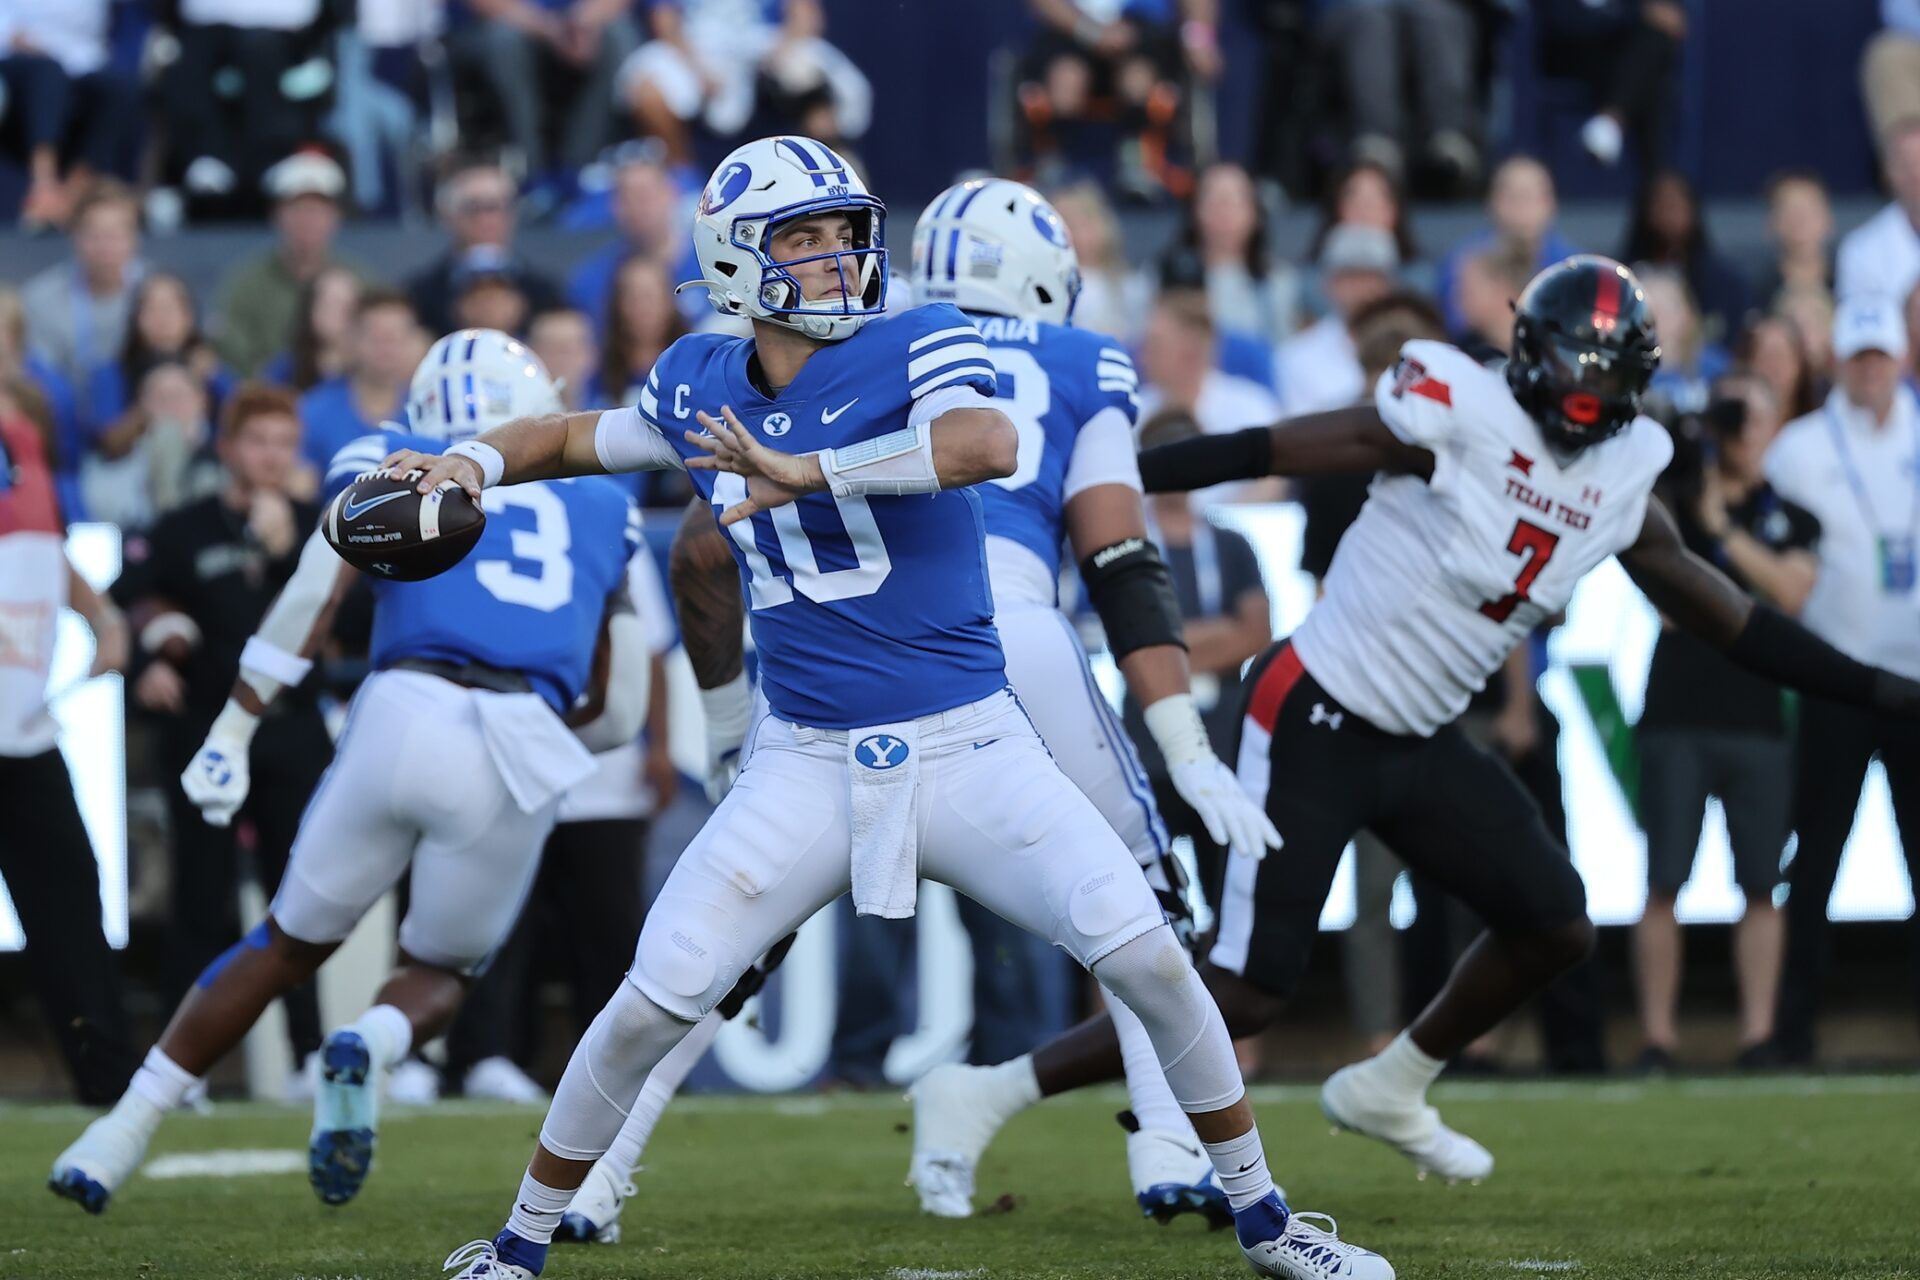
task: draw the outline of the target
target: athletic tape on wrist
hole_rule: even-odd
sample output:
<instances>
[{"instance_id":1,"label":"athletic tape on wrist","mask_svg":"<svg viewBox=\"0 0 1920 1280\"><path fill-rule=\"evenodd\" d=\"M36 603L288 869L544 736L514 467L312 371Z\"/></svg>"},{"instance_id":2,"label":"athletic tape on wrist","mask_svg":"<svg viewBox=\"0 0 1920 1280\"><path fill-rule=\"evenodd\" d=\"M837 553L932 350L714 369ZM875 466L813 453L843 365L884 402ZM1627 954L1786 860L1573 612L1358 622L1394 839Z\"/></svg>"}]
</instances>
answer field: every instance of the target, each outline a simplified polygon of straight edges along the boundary
<instances>
[{"instance_id":1,"label":"athletic tape on wrist","mask_svg":"<svg viewBox=\"0 0 1920 1280\"><path fill-rule=\"evenodd\" d=\"M466 440L452 446L445 452L450 456L456 455L466 457L476 462L482 469L482 488L494 487L500 483L504 472L504 457L496 448L478 440Z\"/></svg>"}]
</instances>

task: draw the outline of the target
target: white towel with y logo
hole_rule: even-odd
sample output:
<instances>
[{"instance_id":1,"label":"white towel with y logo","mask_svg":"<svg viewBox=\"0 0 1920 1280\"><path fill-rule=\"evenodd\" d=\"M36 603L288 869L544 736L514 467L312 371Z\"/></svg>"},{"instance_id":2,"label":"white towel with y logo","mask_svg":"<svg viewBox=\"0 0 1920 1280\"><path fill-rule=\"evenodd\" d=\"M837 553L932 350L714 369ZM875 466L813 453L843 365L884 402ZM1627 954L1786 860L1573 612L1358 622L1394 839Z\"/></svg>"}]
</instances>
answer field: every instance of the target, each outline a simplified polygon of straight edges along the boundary
<instances>
[{"instance_id":1,"label":"white towel with y logo","mask_svg":"<svg viewBox=\"0 0 1920 1280\"><path fill-rule=\"evenodd\" d=\"M897 919L914 915L918 877L917 809L919 754L919 725L912 721L848 731L848 767L851 797L851 891L858 915Z\"/></svg>"}]
</instances>

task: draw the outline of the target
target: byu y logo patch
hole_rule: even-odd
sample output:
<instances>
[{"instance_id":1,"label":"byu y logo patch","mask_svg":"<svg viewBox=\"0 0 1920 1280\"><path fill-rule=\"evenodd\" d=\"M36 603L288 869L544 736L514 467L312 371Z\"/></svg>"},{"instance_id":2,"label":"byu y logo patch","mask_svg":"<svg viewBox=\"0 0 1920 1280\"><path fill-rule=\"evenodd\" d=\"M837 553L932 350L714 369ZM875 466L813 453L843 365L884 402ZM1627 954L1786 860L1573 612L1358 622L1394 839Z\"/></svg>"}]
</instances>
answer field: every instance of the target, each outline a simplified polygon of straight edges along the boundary
<instances>
[{"instance_id":1,"label":"byu y logo patch","mask_svg":"<svg viewBox=\"0 0 1920 1280\"><path fill-rule=\"evenodd\" d=\"M792 428L793 424L791 416L784 412L777 412L767 416L763 421L762 426L767 435L773 437L785 436Z\"/></svg>"},{"instance_id":2,"label":"byu y logo patch","mask_svg":"<svg viewBox=\"0 0 1920 1280\"><path fill-rule=\"evenodd\" d=\"M905 762L909 755L908 745L900 739L887 734L875 734L863 739L854 746L854 757L867 768L880 771L890 770Z\"/></svg>"}]
</instances>

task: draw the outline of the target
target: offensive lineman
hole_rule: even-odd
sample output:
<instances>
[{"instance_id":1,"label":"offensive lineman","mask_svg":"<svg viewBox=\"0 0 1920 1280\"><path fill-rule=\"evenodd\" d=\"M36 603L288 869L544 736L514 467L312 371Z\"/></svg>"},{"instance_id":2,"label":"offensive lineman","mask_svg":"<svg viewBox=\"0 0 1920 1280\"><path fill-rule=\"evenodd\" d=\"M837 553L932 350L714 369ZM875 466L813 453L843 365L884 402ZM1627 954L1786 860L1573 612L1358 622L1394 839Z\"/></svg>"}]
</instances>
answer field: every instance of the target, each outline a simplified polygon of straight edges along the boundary
<instances>
[{"instance_id":1,"label":"offensive lineman","mask_svg":"<svg viewBox=\"0 0 1920 1280\"><path fill-rule=\"evenodd\" d=\"M1173 781L1219 841L1257 856L1279 839L1212 750L1189 693L1179 613L1165 569L1146 534L1134 442L1137 379L1128 356L1101 335L1068 327L1080 284L1077 261L1058 213L1031 188L1007 179L959 183L931 200L914 231L912 277L916 299L954 303L978 326L997 371L996 405L1014 422L1018 443L1015 471L979 487L994 615L1012 687L1059 766L1127 844L1163 901L1184 913L1164 866L1168 840L1133 749L1094 680L1071 624L1057 607L1059 550L1069 543L1119 663L1171 768ZM939 1066L915 1083L915 1146L910 1178L926 1211L948 1217L970 1216L975 1160L996 1126L982 1121L1004 1096L1016 1106L1039 1096L1050 1059L1025 1056L989 1073ZM1135 1128L1126 1141L1136 1203L1163 1222L1184 1212L1202 1212L1223 1226L1232 1216L1199 1140L1167 1086L1146 1031L1122 1003L1108 1001L1125 1059ZM615 1144L592 1171L566 1217L564 1237L614 1242L625 1191L661 1110L719 1026L711 1014L651 1075ZM736 673L742 605L730 556L702 556L710 582L689 588L688 541L724 541L702 511L684 523L676 547L673 581L689 650L727 650ZM748 681L740 675L706 694L710 758L736 753L750 721Z\"/></svg>"},{"instance_id":2,"label":"offensive lineman","mask_svg":"<svg viewBox=\"0 0 1920 1280\"><path fill-rule=\"evenodd\" d=\"M608 1149L650 1070L713 1008L751 961L850 886L863 913L908 916L921 875L945 882L1071 952L1141 1019L1228 1195L1242 1252L1262 1275L1388 1280L1388 1263L1291 1213L1274 1190L1224 1026L1125 847L1057 768L1010 693L988 595L979 498L964 487L1016 470L1017 434L990 399L996 378L977 330L952 306L925 306L883 318L884 210L833 151L812 140L782 136L750 143L729 155L707 184L693 234L706 285L721 311L752 318L754 338L683 337L660 359L636 408L519 420L437 458L401 451L387 466L423 470L422 490L451 478L469 488L567 473L686 466L734 542L771 712L756 722L737 782L674 868L646 922L629 978L580 1042L561 1082L505 1230L448 1258L466 1280L523 1280L540 1274L554 1230L593 1162Z\"/></svg>"},{"instance_id":3,"label":"offensive lineman","mask_svg":"<svg viewBox=\"0 0 1920 1280\"><path fill-rule=\"evenodd\" d=\"M203 972L117 1105L55 1159L49 1188L96 1214L140 1164L152 1133L216 1062L238 1044L273 998L308 979L412 863L412 903L399 931L400 962L366 1013L326 1038L309 1155L311 1185L326 1203L342 1204L360 1190L374 1153L379 1075L451 1022L473 972L503 940L517 917L563 791L592 770L590 752L630 741L645 715L646 653L626 596L627 563L640 549L638 511L611 481L594 480L520 486L488 494L488 521L476 546L455 569L421 583L371 580L376 596L371 675L355 695L336 757L310 800L268 917ZM248 748L259 718L279 692L302 681L353 574L316 529L288 583L245 648L231 698L180 782L211 823L228 823L248 794ZM539 359L502 332L470 329L441 338L416 371L407 408L413 435L389 432L348 443L331 461L325 481L328 501L401 441L427 452L517 415L559 407L559 396ZM588 686L604 619L608 622L610 671L593 719L570 729L567 718Z\"/></svg>"},{"instance_id":4,"label":"offensive lineman","mask_svg":"<svg viewBox=\"0 0 1920 1280\"><path fill-rule=\"evenodd\" d=\"M1258 1033L1276 1018L1303 970L1336 865L1353 833L1365 826L1488 922L1431 1005L1379 1055L1336 1072L1322 1088L1321 1107L1335 1124L1395 1146L1424 1174L1473 1180L1490 1174L1494 1159L1479 1143L1444 1126L1425 1094L1445 1063L1583 955L1594 941L1579 875L1512 774L1451 723L1518 642L1567 603L1584 574L1612 555L1664 615L1770 680L1827 698L1910 716L1920 714L1920 684L1848 659L1687 552L1651 486L1672 455L1667 431L1637 409L1660 356L1639 282L1618 262L1586 255L1543 270L1518 299L1513 357L1502 370L1485 368L1446 343L1412 341L1375 389L1374 403L1150 450L1140 460L1148 491L1178 491L1259 476L1380 472L1359 518L1340 543L1320 599L1290 638L1271 647L1252 668L1238 765L1243 784L1264 802L1286 845L1263 865L1231 860L1218 909L1218 933L1203 972L1235 1036ZM1091 1054L1077 1066L1085 1078L1112 1079L1120 1062Z\"/></svg>"}]
</instances>

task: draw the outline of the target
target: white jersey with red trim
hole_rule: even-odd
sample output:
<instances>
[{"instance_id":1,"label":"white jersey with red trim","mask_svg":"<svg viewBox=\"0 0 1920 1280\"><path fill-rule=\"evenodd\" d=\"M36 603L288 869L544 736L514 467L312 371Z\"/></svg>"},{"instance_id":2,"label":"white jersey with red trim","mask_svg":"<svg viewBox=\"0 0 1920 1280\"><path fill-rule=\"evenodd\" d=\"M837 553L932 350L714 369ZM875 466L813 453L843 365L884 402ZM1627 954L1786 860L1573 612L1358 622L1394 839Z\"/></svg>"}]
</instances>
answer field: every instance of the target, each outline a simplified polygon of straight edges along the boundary
<instances>
[{"instance_id":1,"label":"white jersey with red trim","mask_svg":"<svg viewBox=\"0 0 1920 1280\"><path fill-rule=\"evenodd\" d=\"M1666 429L1643 415L1617 434L1561 463L1511 393L1503 376L1443 342L1412 341L1375 388L1375 405L1394 435L1435 455L1432 478L1383 475L1375 480L1361 514L1339 543L1321 598L1291 638L1305 669L1347 708L1389 733L1428 736L1456 718L1515 646L1546 618L1564 609L1583 575L1637 539L1654 483L1673 455Z\"/></svg>"}]
</instances>

